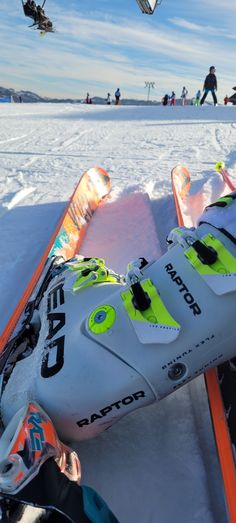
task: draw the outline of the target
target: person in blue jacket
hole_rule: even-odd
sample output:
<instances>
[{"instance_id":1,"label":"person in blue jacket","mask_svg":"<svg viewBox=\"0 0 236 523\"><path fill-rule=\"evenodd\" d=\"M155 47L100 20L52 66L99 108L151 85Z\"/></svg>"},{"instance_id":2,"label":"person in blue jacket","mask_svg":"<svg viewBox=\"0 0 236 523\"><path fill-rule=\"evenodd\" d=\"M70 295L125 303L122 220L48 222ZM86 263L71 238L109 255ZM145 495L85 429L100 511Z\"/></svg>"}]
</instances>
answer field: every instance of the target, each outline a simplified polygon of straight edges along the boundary
<instances>
[{"instance_id":1,"label":"person in blue jacket","mask_svg":"<svg viewBox=\"0 0 236 523\"><path fill-rule=\"evenodd\" d=\"M120 90L118 87L115 93L115 105L119 105L120 103L120 99L121 95Z\"/></svg>"}]
</instances>

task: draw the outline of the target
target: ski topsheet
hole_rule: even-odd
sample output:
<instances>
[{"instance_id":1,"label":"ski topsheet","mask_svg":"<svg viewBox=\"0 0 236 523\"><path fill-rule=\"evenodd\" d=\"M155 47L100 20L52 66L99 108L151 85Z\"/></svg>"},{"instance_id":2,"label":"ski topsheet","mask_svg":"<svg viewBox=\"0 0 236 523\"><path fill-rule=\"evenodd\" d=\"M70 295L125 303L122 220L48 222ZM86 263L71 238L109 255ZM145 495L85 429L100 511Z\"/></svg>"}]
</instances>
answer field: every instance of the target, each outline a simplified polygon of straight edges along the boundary
<instances>
[{"instance_id":1,"label":"ski topsheet","mask_svg":"<svg viewBox=\"0 0 236 523\"><path fill-rule=\"evenodd\" d=\"M228 513L230 523L236 523L236 465L234 456L233 445L236 449L236 430L235 426L236 414L236 381L235 372L230 374L229 362L220 366L216 369L210 369L205 374L205 380L213 426L223 480ZM190 227L195 225L193 215L192 217L193 199L198 200L198 208L201 214L204 204L204 199L202 193L198 193L191 199L189 193L191 181L191 177L187 168L181 165L177 165L171 172L173 194L176 208L176 212L179 225ZM222 175L225 186L221 195L236 189L230 178L228 172L223 167L216 170Z\"/></svg>"},{"instance_id":2,"label":"ski topsheet","mask_svg":"<svg viewBox=\"0 0 236 523\"><path fill-rule=\"evenodd\" d=\"M110 192L110 178L107 172L103 169L99 167L93 167L84 173L81 177L50 240L17 306L3 332L0 338L0 353L3 351L13 332L42 274L45 270L45 264L53 255L62 256L65 260L73 257L78 251L84 236L90 220L102 199Z\"/></svg>"}]
</instances>

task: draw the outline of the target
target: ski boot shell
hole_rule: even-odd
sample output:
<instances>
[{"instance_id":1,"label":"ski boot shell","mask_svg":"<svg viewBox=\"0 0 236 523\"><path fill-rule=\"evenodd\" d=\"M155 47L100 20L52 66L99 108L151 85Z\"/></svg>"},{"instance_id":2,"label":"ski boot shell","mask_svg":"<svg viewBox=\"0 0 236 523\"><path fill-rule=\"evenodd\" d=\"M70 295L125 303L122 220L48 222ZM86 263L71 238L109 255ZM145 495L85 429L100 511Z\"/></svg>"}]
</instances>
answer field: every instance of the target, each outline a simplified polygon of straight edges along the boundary
<instances>
[{"instance_id":1,"label":"ski boot shell","mask_svg":"<svg viewBox=\"0 0 236 523\"><path fill-rule=\"evenodd\" d=\"M29 400L37 401L50 416L61 440L80 440L92 437L106 429L123 416L137 409L163 398L208 369L232 358L235 354L236 326L234 319L234 312L236 285L236 245L230 238L213 226L204 223L197 228L198 240L177 243L160 259L141 268L141 279L132 285L127 285L112 274L103 279L102 271L84 270L85 278L81 280L80 264L65 264L64 270L52 279L41 301L38 311L41 324L37 345L29 356L17 362L5 386L1 400L1 411L4 424Z\"/></svg>"}]
</instances>

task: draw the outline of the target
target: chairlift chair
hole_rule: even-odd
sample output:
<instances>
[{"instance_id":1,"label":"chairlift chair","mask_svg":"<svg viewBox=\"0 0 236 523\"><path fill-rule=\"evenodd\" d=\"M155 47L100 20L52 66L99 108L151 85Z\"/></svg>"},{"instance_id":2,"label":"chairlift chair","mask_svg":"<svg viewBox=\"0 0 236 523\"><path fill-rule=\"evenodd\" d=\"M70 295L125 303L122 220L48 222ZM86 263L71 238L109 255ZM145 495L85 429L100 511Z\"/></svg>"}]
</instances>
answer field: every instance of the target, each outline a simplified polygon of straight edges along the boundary
<instances>
[{"instance_id":1,"label":"chairlift chair","mask_svg":"<svg viewBox=\"0 0 236 523\"><path fill-rule=\"evenodd\" d=\"M162 0L137 0L137 2L142 12L146 14L153 14L156 7L161 4Z\"/></svg>"}]
</instances>

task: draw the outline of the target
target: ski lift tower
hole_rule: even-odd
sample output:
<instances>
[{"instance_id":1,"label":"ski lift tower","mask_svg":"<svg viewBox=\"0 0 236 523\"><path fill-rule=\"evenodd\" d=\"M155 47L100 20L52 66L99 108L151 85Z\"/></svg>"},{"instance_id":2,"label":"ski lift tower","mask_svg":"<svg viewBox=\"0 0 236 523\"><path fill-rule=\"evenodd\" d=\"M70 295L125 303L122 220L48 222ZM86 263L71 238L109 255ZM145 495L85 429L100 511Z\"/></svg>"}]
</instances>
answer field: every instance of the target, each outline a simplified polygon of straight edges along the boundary
<instances>
[{"instance_id":1,"label":"ski lift tower","mask_svg":"<svg viewBox=\"0 0 236 523\"><path fill-rule=\"evenodd\" d=\"M149 102L150 94L150 90L154 88L155 88L155 82L152 82L148 81L146 82L145 83L145 88L148 88L147 98L147 102Z\"/></svg>"}]
</instances>

